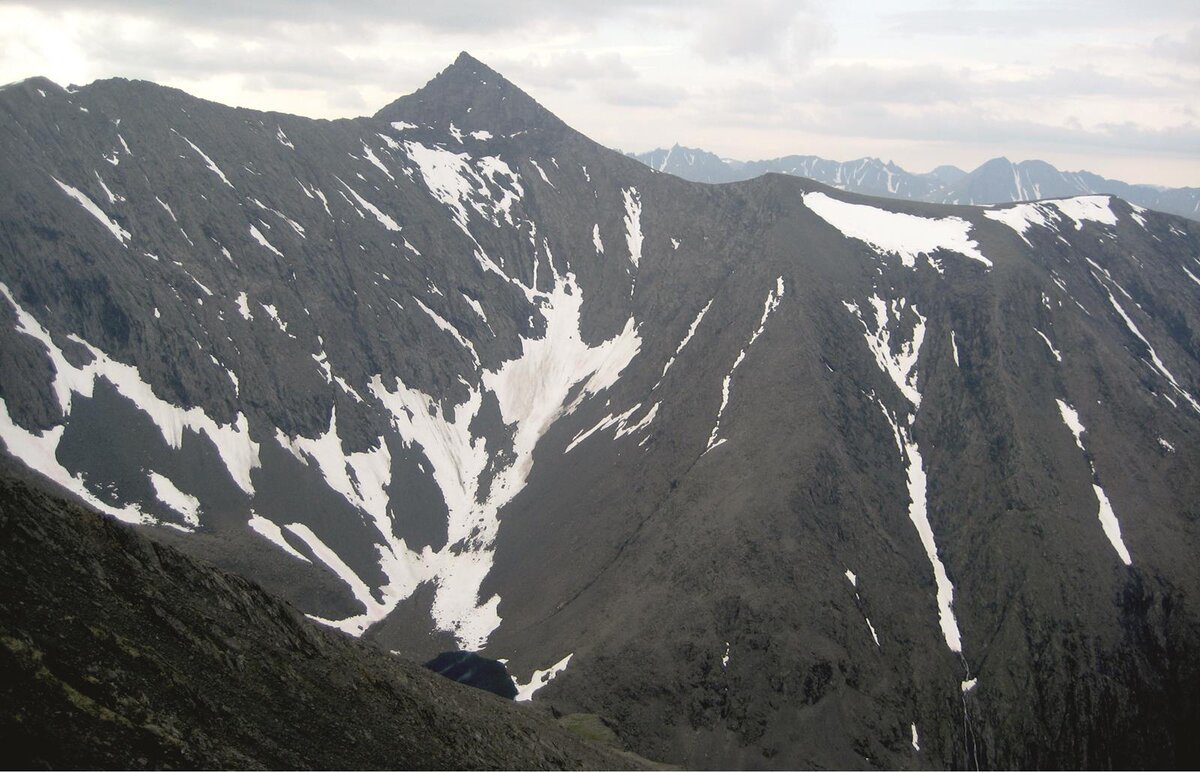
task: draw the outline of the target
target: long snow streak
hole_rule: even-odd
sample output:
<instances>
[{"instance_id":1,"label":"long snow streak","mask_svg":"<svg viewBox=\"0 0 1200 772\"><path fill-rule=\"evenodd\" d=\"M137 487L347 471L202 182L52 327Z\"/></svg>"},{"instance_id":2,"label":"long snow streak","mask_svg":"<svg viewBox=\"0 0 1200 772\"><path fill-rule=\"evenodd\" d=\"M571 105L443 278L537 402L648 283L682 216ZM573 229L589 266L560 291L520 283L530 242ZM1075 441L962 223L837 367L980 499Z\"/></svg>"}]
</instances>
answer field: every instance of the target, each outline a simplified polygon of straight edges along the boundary
<instances>
[{"instance_id":1,"label":"long snow streak","mask_svg":"<svg viewBox=\"0 0 1200 772\"><path fill-rule=\"evenodd\" d=\"M201 508L199 500L195 497L180 490L169 478L156 472L150 472L149 479L158 500L182 516L188 528L193 529L200 525L199 513Z\"/></svg>"},{"instance_id":2,"label":"long snow streak","mask_svg":"<svg viewBox=\"0 0 1200 772\"><path fill-rule=\"evenodd\" d=\"M311 563L310 559L291 546L286 540L281 528L272 521L258 515L251 510L251 517L248 523L250 528L274 544L289 555L306 563Z\"/></svg>"},{"instance_id":3,"label":"long snow streak","mask_svg":"<svg viewBox=\"0 0 1200 772\"><path fill-rule=\"evenodd\" d=\"M923 460L916 442L911 437L908 428L893 427L898 433L904 445L908 461L908 490L911 502L909 513L934 572L940 626L948 648L955 653L961 653L961 636L953 610L953 597L954 589L939 555L927 510L927 479L923 464Z\"/></svg>"},{"instance_id":4,"label":"long snow streak","mask_svg":"<svg viewBox=\"0 0 1200 772\"><path fill-rule=\"evenodd\" d=\"M907 488L910 500L909 517L917 532L934 574L940 627L946 644L952 652L961 653L961 635L953 609L954 588L939 554L927 508L927 478L919 447L912 435L911 427L921 402L921 394L917 387L916 367L925 332L925 318L904 299L893 300L890 305L874 294L869 300L874 310L873 326L863 316L857 304L846 302L845 307L863 324L865 341L875 357L877 366L885 373L912 406L906 415L892 416L881 400L877 401L893 432L902 460L906 461ZM888 328L894 321L897 325L907 309L915 319L911 336L906 340L901 340L896 353L892 352L891 333Z\"/></svg>"},{"instance_id":5,"label":"long snow streak","mask_svg":"<svg viewBox=\"0 0 1200 772\"><path fill-rule=\"evenodd\" d=\"M68 360L43 326L17 302L7 286L0 282L0 292L12 306L18 318L17 331L43 344L55 374L49 390L56 395L63 421L40 434L22 428L11 419L4 401L0 398L0 435L9 451L30 467L71 491L103 511L126 522L149 523L155 521L135 504L118 508L100 500L88 490L82 478L73 475L58 462L56 454L71 413L74 395L91 398L97 380L104 379L150 418L167 444L176 450L181 447L185 429L208 436L234 482L247 494L253 495L250 471L259 466L259 444L250 439L247 418L240 413L231 425L218 424L198 407L180 408L157 397L135 367L115 361L102 351L73 334L69 339L87 349L91 356L90 363L77 367Z\"/></svg>"},{"instance_id":6,"label":"long snow streak","mask_svg":"<svg viewBox=\"0 0 1200 772\"><path fill-rule=\"evenodd\" d=\"M591 428L578 433L564 451L564 453L569 452L589 437L595 433L613 426L617 426L614 439L629 435L648 427L653 421L657 414L659 403L655 403L640 420L630 425L629 420L642 407L642 403L638 403L620 415L607 415Z\"/></svg>"},{"instance_id":7,"label":"long snow streak","mask_svg":"<svg viewBox=\"0 0 1200 772\"><path fill-rule=\"evenodd\" d=\"M1126 325L1127 329L1145 345L1151 359L1151 364L1168 382L1177 394L1187 401L1196 412L1200 413L1200 404L1190 393L1183 389L1158 355L1153 347L1141 332L1131 317L1116 299L1106 282L1105 283L1094 271L1093 274L1102 285L1111 304ZM1117 288L1124 292L1118 283Z\"/></svg>"},{"instance_id":8,"label":"long snow streak","mask_svg":"<svg viewBox=\"0 0 1200 772\"><path fill-rule=\"evenodd\" d=\"M728 405L733 377L737 369L745 359L747 351L764 331L767 321L771 314L778 306L785 292L785 285L781 275L777 280L776 287L768 292L759 326L753 333L746 346L740 352L728 374L724 378L722 386L722 401L717 414L716 420L709 438L705 453L723 443L725 439L718 439L719 432L724 411ZM708 309L707 305L701 315Z\"/></svg>"},{"instance_id":9,"label":"long snow streak","mask_svg":"<svg viewBox=\"0 0 1200 772\"><path fill-rule=\"evenodd\" d=\"M102 211L89 197L74 187L62 182L56 178L52 177L55 183L69 196L77 201L89 215L93 217L102 225L124 246L131 238L130 233L122 228Z\"/></svg>"},{"instance_id":10,"label":"long snow streak","mask_svg":"<svg viewBox=\"0 0 1200 772\"><path fill-rule=\"evenodd\" d=\"M354 197L358 204L368 211L388 230L399 232L401 228L393 218L383 212L373 204L365 199L360 195L349 185L335 175L335 179L345 187L348 192Z\"/></svg>"},{"instance_id":11,"label":"long snow streak","mask_svg":"<svg viewBox=\"0 0 1200 772\"><path fill-rule=\"evenodd\" d=\"M451 335L455 340L461 346L469 352L474 363L478 366L480 361L475 348L471 341L467 339L449 322L431 309L419 299L414 297L414 300L425 314L431 318L437 327Z\"/></svg>"},{"instance_id":12,"label":"long snow streak","mask_svg":"<svg viewBox=\"0 0 1200 772\"><path fill-rule=\"evenodd\" d=\"M1042 331L1037 328L1034 328L1035 333L1039 335L1046 345L1057 362L1063 362L1061 354L1054 346L1050 340Z\"/></svg>"},{"instance_id":13,"label":"long snow streak","mask_svg":"<svg viewBox=\"0 0 1200 772\"><path fill-rule=\"evenodd\" d=\"M269 242L257 227L252 224L249 227L250 234L253 239L262 246L282 258L284 257L282 253Z\"/></svg>"},{"instance_id":14,"label":"long snow streak","mask_svg":"<svg viewBox=\"0 0 1200 772\"><path fill-rule=\"evenodd\" d=\"M652 390L657 389L677 358L693 337L703 318L711 306L713 301L711 298L699 312L689 327L686 334L677 347L674 353L665 365L658 381Z\"/></svg>"},{"instance_id":15,"label":"long snow streak","mask_svg":"<svg viewBox=\"0 0 1200 772\"><path fill-rule=\"evenodd\" d=\"M185 136L172 129L175 134L180 137L202 158L209 169L220 178L222 182L232 189L234 187L223 172L212 160L209 156Z\"/></svg>"},{"instance_id":16,"label":"long snow streak","mask_svg":"<svg viewBox=\"0 0 1200 772\"><path fill-rule=\"evenodd\" d=\"M642 204L637 188L629 188L622 191L626 213L624 219L626 230L626 239L630 254L630 261L636 269L639 265L642 254L643 237L641 224Z\"/></svg>"},{"instance_id":17,"label":"long snow streak","mask_svg":"<svg viewBox=\"0 0 1200 772\"><path fill-rule=\"evenodd\" d=\"M1122 538L1119 522L1104 491L1098 483L1098 477L1094 463L1087 452L1082 438L1086 430L1079 418L1077 411L1063 400L1056 400L1063 422L1071 431L1077 445L1087 458L1092 475L1092 487L1098 503L1098 516L1103 531L1120 558L1126 566L1132 564L1131 556Z\"/></svg>"},{"instance_id":18,"label":"long snow streak","mask_svg":"<svg viewBox=\"0 0 1200 772\"><path fill-rule=\"evenodd\" d=\"M930 218L894 212L868 205L848 203L819 192L804 194L804 205L846 236L863 241L880 255L893 254L898 255L904 267L915 268L917 256L924 255L932 266L941 268L931 255L939 249L954 252L977 261L990 269L992 262L982 254L977 243L970 238L971 223L958 217Z\"/></svg>"}]
</instances>

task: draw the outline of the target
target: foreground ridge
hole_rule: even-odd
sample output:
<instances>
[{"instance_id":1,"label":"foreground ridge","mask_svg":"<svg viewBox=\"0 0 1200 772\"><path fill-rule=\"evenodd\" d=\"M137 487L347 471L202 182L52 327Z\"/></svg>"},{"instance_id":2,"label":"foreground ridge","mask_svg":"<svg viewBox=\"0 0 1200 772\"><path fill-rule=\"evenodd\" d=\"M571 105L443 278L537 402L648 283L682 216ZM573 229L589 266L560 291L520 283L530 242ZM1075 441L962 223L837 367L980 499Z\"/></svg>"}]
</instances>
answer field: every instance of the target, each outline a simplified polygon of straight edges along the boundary
<instances>
[{"instance_id":1,"label":"foreground ridge","mask_svg":"<svg viewBox=\"0 0 1200 772\"><path fill-rule=\"evenodd\" d=\"M231 576L7 475L0 479L0 666L4 708L0 716L7 763L15 767L218 768L637 768L645 761L571 737L546 716L442 678L370 646L316 628L293 609L243 579Z\"/></svg>"}]
</instances>

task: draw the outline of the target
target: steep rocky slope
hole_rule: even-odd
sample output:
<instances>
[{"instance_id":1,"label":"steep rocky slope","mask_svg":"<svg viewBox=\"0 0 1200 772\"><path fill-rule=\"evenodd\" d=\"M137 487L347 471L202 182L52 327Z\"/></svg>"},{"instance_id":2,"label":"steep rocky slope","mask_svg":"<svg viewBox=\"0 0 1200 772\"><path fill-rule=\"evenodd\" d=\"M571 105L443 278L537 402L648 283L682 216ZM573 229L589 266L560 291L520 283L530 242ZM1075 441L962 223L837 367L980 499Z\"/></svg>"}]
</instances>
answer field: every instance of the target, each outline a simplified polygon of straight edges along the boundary
<instances>
[{"instance_id":1,"label":"steep rocky slope","mask_svg":"<svg viewBox=\"0 0 1200 772\"><path fill-rule=\"evenodd\" d=\"M149 84L104 80L70 93L39 80L0 90L0 437L9 454L118 518L263 583L315 618L420 660L457 645L507 659L524 698L610 719L619 737L642 755L697 767L1182 766L1195 761L1200 627L1200 463L1200 225L1099 195L984 209L866 198L786 175L712 187L664 175L593 143L466 54L426 86L366 119L325 122L223 107Z\"/></svg>"}]
</instances>

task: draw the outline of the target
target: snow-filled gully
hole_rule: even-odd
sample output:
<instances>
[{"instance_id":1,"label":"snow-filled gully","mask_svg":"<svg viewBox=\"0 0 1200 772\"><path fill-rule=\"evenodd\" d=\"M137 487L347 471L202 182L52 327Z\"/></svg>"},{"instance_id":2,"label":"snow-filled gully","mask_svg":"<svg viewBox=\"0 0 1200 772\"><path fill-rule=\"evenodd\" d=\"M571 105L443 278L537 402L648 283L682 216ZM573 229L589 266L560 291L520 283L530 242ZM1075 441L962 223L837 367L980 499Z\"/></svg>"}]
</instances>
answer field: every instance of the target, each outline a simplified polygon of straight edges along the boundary
<instances>
[{"instance_id":1,"label":"snow-filled gully","mask_svg":"<svg viewBox=\"0 0 1200 772\"><path fill-rule=\"evenodd\" d=\"M437 628L454 633L462 649L481 649L500 622L498 596L479 599L480 586L491 568L500 510L524 487L533 466L533 451L538 441L556 420L573 411L587 397L612 386L642 345L632 318L615 337L592 348L582 341L578 325L584 294L571 273L560 274L551 262L555 285L540 307L547 321L544 337L522 340L522 355L482 374L480 384L468 384L468 399L446 410L440 401L395 379L372 378L368 389L391 414L393 427L407 447L419 446L448 507L447 545L440 550L415 551L393 535L386 490L390 483L391 461L385 438L380 437L375 450L345 455L336 431L336 414L327 433L315 439L280 437L278 442L321 471L331 488L368 515L375 526L380 565L388 580L380 590L381 600L355 592L365 609L362 614L344 620L320 620L356 635L386 616L423 581L437 584L431 613ZM485 391L495 395L504 423L515 429L511 448L491 447L486 439L472 436L469 427L481 409ZM353 589L356 578L342 575L347 569L313 552ZM483 486L484 472L502 456L508 463L494 471L490 486ZM568 396L582 383L578 396L568 403Z\"/></svg>"},{"instance_id":2,"label":"snow-filled gully","mask_svg":"<svg viewBox=\"0 0 1200 772\"><path fill-rule=\"evenodd\" d=\"M1092 488L1097 501L1098 509L1097 516L1104 534L1123 563L1127 566L1132 564L1132 558L1123 540L1120 525L1106 493L1100 485L1095 465L1088 453L1083 442L1083 436L1086 431L1076 410L1066 402L1060 399L1056 403L1064 424L1071 432L1077 446L1088 461L1092 479Z\"/></svg>"},{"instance_id":3,"label":"snow-filled gully","mask_svg":"<svg viewBox=\"0 0 1200 772\"><path fill-rule=\"evenodd\" d=\"M911 430L921 403L916 369L926 330L926 319L904 299L894 300L889 304L874 293L869 300L872 313L866 317L856 303L845 302L845 306L862 324L865 340L879 368L892 382L904 397L909 408L902 413L893 414L877 396L875 400L892 431L900 455L906 466L907 489L910 502L908 514L918 534L934 575L940 629L949 651L962 655L961 635L953 608L954 588L939 554L927 507L927 479L922 454ZM905 316L916 317L910 335L900 339L897 347L892 344L893 331L899 329Z\"/></svg>"},{"instance_id":4,"label":"snow-filled gully","mask_svg":"<svg viewBox=\"0 0 1200 772\"><path fill-rule=\"evenodd\" d=\"M725 377L722 384L722 399L704 454L724 444L727 440L719 437L724 412L729 403L733 378L739 366L743 363L750 348L763 332L772 313L778 306L785 292L785 285L782 275L776 280L776 286L768 292L759 325L752 334L745 347L741 349L729 372ZM683 349L709 307L707 304L689 330L688 335L677 349L677 353ZM664 376L673 361L674 356L664 369Z\"/></svg>"}]
</instances>

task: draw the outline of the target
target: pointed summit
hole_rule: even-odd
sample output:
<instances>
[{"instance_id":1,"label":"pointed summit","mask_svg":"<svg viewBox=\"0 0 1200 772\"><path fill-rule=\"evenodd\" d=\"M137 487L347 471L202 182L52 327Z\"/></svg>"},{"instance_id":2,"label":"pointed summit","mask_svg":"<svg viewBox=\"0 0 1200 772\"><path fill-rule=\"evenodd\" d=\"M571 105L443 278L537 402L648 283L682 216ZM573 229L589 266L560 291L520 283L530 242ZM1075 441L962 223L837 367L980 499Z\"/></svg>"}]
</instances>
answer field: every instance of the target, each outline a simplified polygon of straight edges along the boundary
<instances>
[{"instance_id":1,"label":"pointed summit","mask_svg":"<svg viewBox=\"0 0 1200 772\"><path fill-rule=\"evenodd\" d=\"M494 70L465 52L460 53L453 63L416 92L398 99L379 111L374 117L389 121L405 121L421 125L432 125L445 128L451 123L463 131L485 130L497 135L528 131L566 129L565 124L531 97Z\"/></svg>"}]
</instances>

